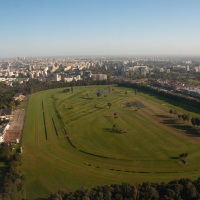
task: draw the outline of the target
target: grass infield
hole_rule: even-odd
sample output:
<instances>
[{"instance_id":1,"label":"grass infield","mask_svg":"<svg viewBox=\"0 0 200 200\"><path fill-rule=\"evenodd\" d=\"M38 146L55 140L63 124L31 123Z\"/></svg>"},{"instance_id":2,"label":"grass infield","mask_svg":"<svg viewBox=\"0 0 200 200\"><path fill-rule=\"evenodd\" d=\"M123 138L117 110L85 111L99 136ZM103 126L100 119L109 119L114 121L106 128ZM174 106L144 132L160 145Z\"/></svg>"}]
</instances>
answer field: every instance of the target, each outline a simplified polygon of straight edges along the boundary
<instances>
[{"instance_id":1,"label":"grass infield","mask_svg":"<svg viewBox=\"0 0 200 200\"><path fill-rule=\"evenodd\" d=\"M73 92L63 93L63 89L48 90L34 94L29 98L26 117L23 134L22 145L24 146L22 171L26 176L26 198L30 199L43 198L48 197L51 192L60 189L64 189L69 191L73 191L81 187L93 187L97 185L101 185L126 182L131 183L147 181L164 182L174 179L185 178L189 178L193 179L198 177L200 166L200 132L190 124L178 119L178 117L169 113L170 108L175 109L180 113L190 113L191 116L200 117L198 110L151 94L138 91L135 96L134 89L111 86L90 86L86 87L75 87ZM95 93L99 90L106 90L110 87L111 91L107 93L103 93L98 98ZM184 164L179 157L181 153L189 153ZM112 104L108 108L108 103Z\"/></svg>"}]
</instances>

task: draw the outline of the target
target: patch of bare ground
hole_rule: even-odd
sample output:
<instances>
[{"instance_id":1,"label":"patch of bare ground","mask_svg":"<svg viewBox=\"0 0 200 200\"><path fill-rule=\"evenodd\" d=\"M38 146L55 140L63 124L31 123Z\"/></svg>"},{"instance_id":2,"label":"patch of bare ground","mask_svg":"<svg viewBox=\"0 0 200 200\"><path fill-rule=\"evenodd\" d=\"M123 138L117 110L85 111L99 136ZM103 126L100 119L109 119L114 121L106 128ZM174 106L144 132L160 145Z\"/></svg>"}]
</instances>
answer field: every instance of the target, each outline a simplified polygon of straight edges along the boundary
<instances>
[{"instance_id":1,"label":"patch of bare ground","mask_svg":"<svg viewBox=\"0 0 200 200\"><path fill-rule=\"evenodd\" d=\"M7 142L12 142L12 143L16 142L16 139L19 139L20 141L22 132L21 130L7 130L5 136L4 140Z\"/></svg>"},{"instance_id":2,"label":"patch of bare ground","mask_svg":"<svg viewBox=\"0 0 200 200\"><path fill-rule=\"evenodd\" d=\"M158 126L162 127L169 131L175 135L188 141L194 144L200 144L200 131L199 131L190 124L178 119L178 117L169 113L169 109L163 106L151 101L144 99L140 97L134 97L134 99L142 102L147 108L143 108L138 110L140 114L147 118L151 121Z\"/></svg>"},{"instance_id":3,"label":"patch of bare ground","mask_svg":"<svg viewBox=\"0 0 200 200\"><path fill-rule=\"evenodd\" d=\"M109 114L111 115L107 114L109 115L105 115L104 117L113 117L113 115Z\"/></svg>"}]
</instances>

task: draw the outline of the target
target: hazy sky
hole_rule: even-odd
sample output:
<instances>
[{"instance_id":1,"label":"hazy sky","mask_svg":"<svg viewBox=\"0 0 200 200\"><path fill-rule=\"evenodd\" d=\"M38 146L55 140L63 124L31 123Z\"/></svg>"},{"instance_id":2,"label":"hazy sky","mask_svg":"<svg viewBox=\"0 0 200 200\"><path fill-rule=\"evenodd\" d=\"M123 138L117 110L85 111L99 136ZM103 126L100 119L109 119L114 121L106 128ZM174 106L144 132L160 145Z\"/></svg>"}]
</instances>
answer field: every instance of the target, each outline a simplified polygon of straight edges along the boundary
<instances>
[{"instance_id":1,"label":"hazy sky","mask_svg":"<svg viewBox=\"0 0 200 200\"><path fill-rule=\"evenodd\" d=\"M200 55L200 0L102 0L6 0L0 0L0 58L9 57L47 56L82 55L125 55L148 54L170 54L183 55L190 54Z\"/></svg>"}]
</instances>

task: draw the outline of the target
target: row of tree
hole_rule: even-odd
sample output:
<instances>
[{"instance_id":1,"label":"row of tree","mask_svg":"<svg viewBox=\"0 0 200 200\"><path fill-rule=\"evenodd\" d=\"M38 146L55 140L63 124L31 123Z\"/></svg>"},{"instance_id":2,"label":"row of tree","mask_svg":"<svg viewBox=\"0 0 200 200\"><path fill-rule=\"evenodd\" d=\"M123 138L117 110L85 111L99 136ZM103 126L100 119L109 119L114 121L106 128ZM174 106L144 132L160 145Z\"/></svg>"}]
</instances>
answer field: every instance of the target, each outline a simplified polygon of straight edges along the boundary
<instances>
[{"instance_id":1,"label":"row of tree","mask_svg":"<svg viewBox=\"0 0 200 200\"><path fill-rule=\"evenodd\" d=\"M179 119L183 119L181 120L186 121L190 122L191 118L191 117L190 113L186 114L179 114L178 111L170 109L169 111L171 115L172 114L177 115Z\"/></svg>"},{"instance_id":2,"label":"row of tree","mask_svg":"<svg viewBox=\"0 0 200 200\"><path fill-rule=\"evenodd\" d=\"M198 180L193 181L186 179L175 180L168 183L155 183L145 182L141 184L136 184L132 185L127 183L122 183L121 185L115 184L108 185L102 186L98 186L91 189L81 188L74 192L67 192L63 190L60 190L56 192L51 194L48 200L70 200L74 199L79 200L133 200L196 200L200 199L200 178L196 179Z\"/></svg>"},{"instance_id":3,"label":"row of tree","mask_svg":"<svg viewBox=\"0 0 200 200\"><path fill-rule=\"evenodd\" d=\"M200 125L200 118L194 117L190 117L192 116L188 113L189 114L177 114L179 113L175 110L170 109L170 111L169 109L170 114L174 114L178 116L178 118L184 120L182 121L186 122L184 121L191 122L192 125L195 126L199 127Z\"/></svg>"},{"instance_id":4,"label":"row of tree","mask_svg":"<svg viewBox=\"0 0 200 200\"><path fill-rule=\"evenodd\" d=\"M125 81L122 81L118 83L118 86L123 87L127 87L143 91L146 91L155 94L159 95L161 98L161 96L172 100L175 101L181 102L187 105L190 105L198 109L200 109L200 101L197 99L196 99L181 95L179 95L165 91L157 89L147 85L140 83L133 83Z\"/></svg>"},{"instance_id":5,"label":"row of tree","mask_svg":"<svg viewBox=\"0 0 200 200\"><path fill-rule=\"evenodd\" d=\"M3 108L15 108L21 102L17 101L14 101L13 96L17 93L21 93L25 95L31 94L45 90L59 88L66 87L70 87L71 92L73 93L73 87L76 86L96 85L105 85L111 82L104 80L100 81L84 80L69 82L63 83L65 82L42 82L36 79L31 79L27 82L22 84L14 84L13 87L8 86L4 85L1 81L0 86L0 109Z\"/></svg>"}]
</instances>

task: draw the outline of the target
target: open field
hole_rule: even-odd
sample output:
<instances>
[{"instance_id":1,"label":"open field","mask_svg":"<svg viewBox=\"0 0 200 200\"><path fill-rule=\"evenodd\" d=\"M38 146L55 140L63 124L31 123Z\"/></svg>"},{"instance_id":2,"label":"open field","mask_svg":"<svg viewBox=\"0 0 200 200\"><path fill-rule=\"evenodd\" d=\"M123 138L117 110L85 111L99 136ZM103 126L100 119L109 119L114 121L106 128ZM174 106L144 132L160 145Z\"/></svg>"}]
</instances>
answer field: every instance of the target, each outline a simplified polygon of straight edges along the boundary
<instances>
[{"instance_id":1,"label":"open field","mask_svg":"<svg viewBox=\"0 0 200 200\"><path fill-rule=\"evenodd\" d=\"M170 108L175 109L181 113L186 113L190 112L191 116L199 116L199 111L190 107L183 105L179 105L174 102L145 93L139 92L135 96L134 89L127 88L111 87L111 92L103 93L98 99L95 93L98 90L103 90L108 89L107 86L91 86L89 87L75 87L74 92L63 93L61 89L49 90L32 95L29 100L24 129L22 143L24 147L22 167L27 179L26 184L26 198L33 199L45 197L49 196L50 192L60 189L65 189L69 191L73 191L83 186L88 187L92 187L98 185L127 182L132 183L146 181L151 181L160 182L185 177L193 179L199 176L200 162L199 158L200 154L200 134L198 130L192 127L189 123L185 123L169 113ZM178 158L181 153L188 153L187 164L185 164ZM117 131L112 131L114 124ZM108 105L109 101L111 105L109 109Z\"/></svg>"}]
</instances>

